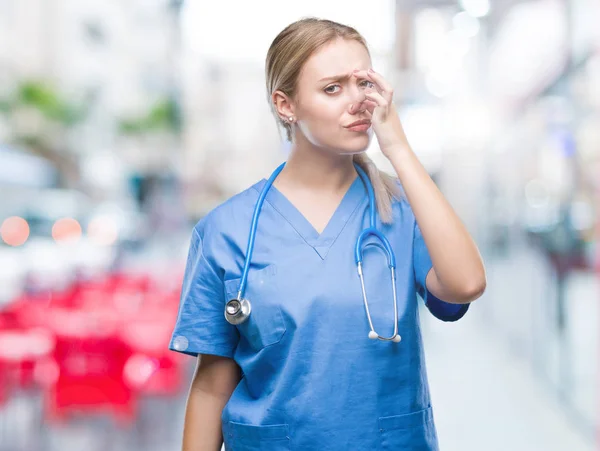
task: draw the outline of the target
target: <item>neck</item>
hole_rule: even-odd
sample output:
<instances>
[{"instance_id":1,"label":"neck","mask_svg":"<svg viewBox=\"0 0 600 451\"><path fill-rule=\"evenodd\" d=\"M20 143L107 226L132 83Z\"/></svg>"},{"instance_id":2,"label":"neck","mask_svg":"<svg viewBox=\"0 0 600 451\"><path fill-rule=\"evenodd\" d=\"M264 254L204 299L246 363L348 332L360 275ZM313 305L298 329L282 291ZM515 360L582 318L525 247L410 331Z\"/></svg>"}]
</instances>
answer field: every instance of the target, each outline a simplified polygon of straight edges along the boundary
<instances>
[{"instance_id":1,"label":"neck","mask_svg":"<svg viewBox=\"0 0 600 451\"><path fill-rule=\"evenodd\" d=\"M299 186L312 190L319 191L335 192L346 189L354 180L357 174L353 164L352 155L342 155L323 149L316 148L311 144L301 145L294 143L286 164L276 181L278 185Z\"/></svg>"}]
</instances>

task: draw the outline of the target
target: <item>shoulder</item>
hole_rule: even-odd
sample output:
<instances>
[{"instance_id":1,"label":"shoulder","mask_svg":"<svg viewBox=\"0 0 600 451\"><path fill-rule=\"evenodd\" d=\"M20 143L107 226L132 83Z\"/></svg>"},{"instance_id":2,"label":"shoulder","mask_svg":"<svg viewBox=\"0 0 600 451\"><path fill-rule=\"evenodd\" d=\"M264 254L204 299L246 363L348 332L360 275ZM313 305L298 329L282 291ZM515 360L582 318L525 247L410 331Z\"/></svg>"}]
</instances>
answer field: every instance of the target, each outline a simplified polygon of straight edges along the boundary
<instances>
[{"instance_id":1,"label":"shoulder","mask_svg":"<svg viewBox=\"0 0 600 451\"><path fill-rule=\"evenodd\" d=\"M219 234L227 233L241 223L246 223L253 212L255 204L259 194L259 186L263 183L262 179L224 201L215 207L199 220L194 227L194 232L201 240L214 238Z\"/></svg>"}]
</instances>

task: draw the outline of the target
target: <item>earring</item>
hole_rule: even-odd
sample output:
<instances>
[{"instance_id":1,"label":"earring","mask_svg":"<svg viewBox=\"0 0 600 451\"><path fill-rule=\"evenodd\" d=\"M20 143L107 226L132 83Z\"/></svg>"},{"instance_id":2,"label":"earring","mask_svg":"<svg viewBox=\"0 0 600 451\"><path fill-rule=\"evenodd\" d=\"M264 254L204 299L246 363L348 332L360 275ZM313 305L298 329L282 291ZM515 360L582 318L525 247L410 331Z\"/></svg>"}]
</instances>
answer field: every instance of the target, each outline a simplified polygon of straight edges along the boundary
<instances>
[{"instance_id":1,"label":"earring","mask_svg":"<svg viewBox=\"0 0 600 451\"><path fill-rule=\"evenodd\" d=\"M289 122L293 122L294 121L294 117L292 116L291 116L288 118Z\"/></svg>"}]
</instances>

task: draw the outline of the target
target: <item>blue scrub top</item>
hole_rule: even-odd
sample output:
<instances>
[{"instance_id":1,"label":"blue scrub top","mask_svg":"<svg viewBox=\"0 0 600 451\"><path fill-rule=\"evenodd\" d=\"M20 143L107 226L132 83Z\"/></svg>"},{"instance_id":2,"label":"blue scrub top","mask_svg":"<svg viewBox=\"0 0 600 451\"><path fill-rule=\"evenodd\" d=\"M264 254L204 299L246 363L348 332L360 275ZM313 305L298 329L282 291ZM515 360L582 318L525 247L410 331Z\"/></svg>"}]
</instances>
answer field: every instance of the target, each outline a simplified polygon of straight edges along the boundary
<instances>
[{"instance_id":1,"label":"blue scrub top","mask_svg":"<svg viewBox=\"0 0 600 451\"><path fill-rule=\"evenodd\" d=\"M191 355L210 354L234 358L244 375L222 412L223 437L226 450L437 450L438 446L431 405L419 321L417 291L423 297L429 310L443 321L455 321L465 314L469 306L446 303L426 291L425 282L432 263L412 210L405 199L393 203L394 224L379 226L396 252L400 344L368 339L369 328L354 258L356 237L369 223L367 194L361 179L356 177L323 232L319 234L286 197L273 186L269 191L260 216L245 297L251 301L252 311L248 320L237 326L230 325L224 318L225 303L237 295L254 207L266 180L262 180L214 209L196 225L193 231L178 316L169 349ZM384 337L393 334L393 298L390 274L383 251L376 246L366 246L364 253L364 277L374 329Z\"/></svg>"}]
</instances>

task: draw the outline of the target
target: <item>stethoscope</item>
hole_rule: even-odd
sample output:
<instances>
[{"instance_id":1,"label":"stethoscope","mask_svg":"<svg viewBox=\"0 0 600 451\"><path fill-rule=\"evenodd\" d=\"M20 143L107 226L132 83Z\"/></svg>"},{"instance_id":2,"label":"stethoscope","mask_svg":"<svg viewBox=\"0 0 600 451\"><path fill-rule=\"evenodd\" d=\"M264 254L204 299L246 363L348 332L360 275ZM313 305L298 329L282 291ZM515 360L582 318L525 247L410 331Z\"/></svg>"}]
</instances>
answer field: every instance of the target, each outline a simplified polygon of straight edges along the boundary
<instances>
[{"instance_id":1,"label":"stethoscope","mask_svg":"<svg viewBox=\"0 0 600 451\"><path fill-rule=\"evenodd\" d=\"M396 263L394 253L388 240L376 227L376 213L375 198L373 188L367 175L361 167L355 163L354 165L368 193L369 206L370 226L360 233L355 244L355 260L361 284L364 305L370 327L369 338L386 341L401 342L401 337L398 333L398 313L395 274ZM394 334L390 337L384 337L378 334L374 329L369 309L362 268L362 261L363 241L370 236L376 237L381 243L370 243L366 245L375 245L381 248L386 254L391 275L394 303ZM284 161L272 174L265 184L256 203L252 220L248 242L245 262L236 299L228 300L225 309L225 318L230 324L237 325L242 323L248 319L252 310L250 301L244 298L250 264L252 257L259 215L266 196L275 179L286 165Z\"/></svg>"}]
</instances>

